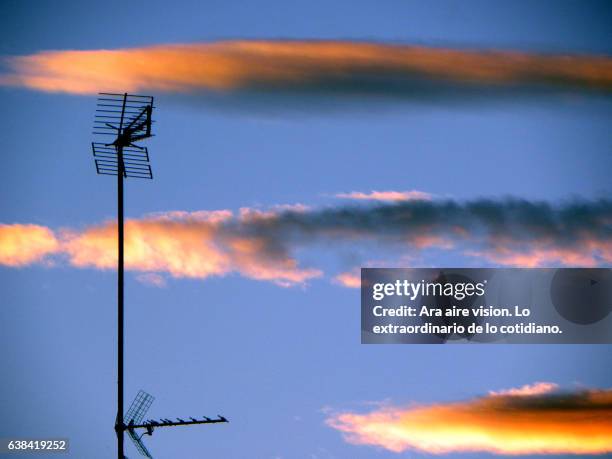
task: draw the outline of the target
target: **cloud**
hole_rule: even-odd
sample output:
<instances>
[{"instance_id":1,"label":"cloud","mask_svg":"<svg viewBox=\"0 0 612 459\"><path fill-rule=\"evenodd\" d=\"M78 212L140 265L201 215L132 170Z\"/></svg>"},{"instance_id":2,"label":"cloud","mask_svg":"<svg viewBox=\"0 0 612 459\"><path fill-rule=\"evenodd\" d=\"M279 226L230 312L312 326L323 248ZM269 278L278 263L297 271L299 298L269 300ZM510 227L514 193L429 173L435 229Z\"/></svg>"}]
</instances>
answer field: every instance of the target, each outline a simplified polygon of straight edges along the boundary
<instances>
[{"instance_id":1,"label":"cloud","mask_svg":"<svg viewBox=\"0 0 612 459\"><path fill-rule=\"evenodd\" d=\"M586 389L570 392L546 390L529 393L523 388L512 391L503 391L461 402L418 404L402 407L386 406L367 413L341 412L330 415L325 421L329 426L342 432L346 441L358 445L377 446L397 453L411 450L434 454L444 454L456 452L485 452L497 454L516 455L578 454L583 455L612 453L612 389ZM553 383L538 383L556 387Z\"/></svg>"},{"instance_id":2,"label":"cloud","mask_svg":"<svg viewBox=\"0 0 612 459\"><path fill-rule=\"evenodd\" d=\"M545 238L541 240L535 240L526 246L518 246L506 237L499 237L494 242L494 248L486 251L467 251L469 255L484 258L501 265L519 267L532 267L545 266L557 263L570 266L593 267L598 266L601 262L610 263L610 254L612 254L612 240L591 240L587 238L581 242L584 250L578 250L553 244ZM601 257L594 256L595 253L601 253ZM503 245L508 242L507 246Z\"/></svg>"},{"instance_id":3,"label":"cloud","mask_svg":"<svg viewBox=\"0 0 612 459\"><path fill-rule=\"evenodd\" d=\"M5 265L14 267L23 266L44 260L47 255L55 253L58 249L59 245L57 240L51 230L42 226L30 224L18 224L10 225L0 224L0 265Z\"/></svg>"},{"instance_id":4,"label":"cloud","mask_svg":"<svg viewBox=\"0 0 612 459\"><path fill-rule=\"evenodd\" d=\"M381 259L371 259L363 262L358 266L354 267L348 271L342 272L333 277L332 282L336 284L344 287L357 289L361 287L361 268L400 268L410 266L418 265L421 263L412 256L405 255L393 258ZM430 242L434 245L434 240ZM416 243L415 247L419 245Z\"/></svg>"},{"instance_id":5,"label":"cloud","mask_svg":"<svg viewBox=\"0 0 612 459\"><path fill-rule=\"evenodd\" d=\"M0 84L25 87L41 91L92 94L102 91L144 91L183 94L205 93L226 95L232 93L249 91L282 94L301 93L335 95L369 95L413 98L450 95L458 88L468 90L486 87L492 89L524 87L535 89L565 88L610 91L612 87L612 57L595 55L541 54L510 51L482 51L347 41L224 41L208 43L174 44L137 48L49 51L4 58L9 71L0 77Z\"/></svg>"},{"instance_id":6,"label":"cloud","mask_svg":"<svg viewBox=\"0 0 612 459\"><path fill-rule=\"evenodd\" d=\"M406 191L375 191L375 190L368 193L354 191L349 193L339 193L334 196L338 198L371 201L386 201L391 202L415 200L432 200L432 195L428 193L416 190Z\"/></svg>"},{"instance_id":7,"label":"cloud","mask_svg":"<svg viewBox=\"0 0 612 459\"><path fill-rule=\"evenodd\" d=\"M334 277L334 282L342 286L349 288L361 288L361 277L359 269L353 269L353 270L345 272L339 274Z\"/></svg>"},{"instance_id":8,"label":"cloud","mask_svg":"<svg viewBox=\"0 0 612 459\"><path fill-rule=\"evenodd\" d=\"M346 205L316 209L305 212L280 212L272 218L250 221L239 229L243 233L265 238L285 246L286 250L315 242L330 242L358 246L370 242L407 253L432 248L477 256L496 263L515 265L517 260L505 258L510 254L531 254L534 259L528 259L530 266L573 265L578 261L590 265L612 264L612 200L577 201L556 205L545 202L510 199L492 200L480 199L466 202L450 200L393 202L370 205Z\"/></svg>"},{"instance_id":9,"label":"cloud","mask_svg":"<svg viewBox=\"0 0 612 459\"><path fill-rule=\"evenodd\" d=\"M487 261L505 265L523 264L527 266L576 265L596 266L612 264L612 200L574 201L561 204L513 199L490 200L478 199L465 202L450 200L420 200L346 205L318 208L303 206L275 206L267 210L244 208L235 213L229 210L188 212L177 211L148 215L139 219L127 219L125 230L125 269L143 272L166 273L174 277L203 278L237 273L251 279L271 281L284 286L302 284L323 275L320 268L301 266L297 254L324 244L328 253L340 255L343 250L388 250L405 260L428 249L453 253L458 256L476 256ZM116 223L105 222L82 229L62 229L57 231L34 225L4 225L0 227L0 262L11 267L65 258L72 266L84 268L114 269L116 265ZM355 273L337 275L336 282L346 286L356 286Z\"/></svg>"},{"instance_id":10,"label":"cloud","mask_svg":"<svg viewBox=\"0 0 612 459\"><path fill-rule=\"evenodd\" d=\"M509 395L512 396L523 396L540 395L552 392L558 389L559 387L556 383L542 382L537 382L532 384L527 384L517 388L506 389L497 391L489 391L489 395L496 396L496 395L501 396Z\"/></svg>"},{"instance_id":11,"label":"cloud","mask_svg":"<svg viewBox=\"0 0 612 459\"><path fill-rule=\"evenodd\" d=\"M271 218L263 215L235 217L228 211L213 212L172 212L148 217L138 220L133 219L127 220L125 228L125 269L148 272L165 272L175 277L204 278L237 272L252 279L273 281L284 286L303 283L310 279L321 275L319 270L298 268L296 261L281 247L265 238L244 236L236 232L226 231L226 227L243 220ZM71 264L78 267L93 267L101 269L114 269L116 265L116 223L109 222L77 232L72 230L62 232L62 251L68 255Z\"/></svg>"}]
</instances>

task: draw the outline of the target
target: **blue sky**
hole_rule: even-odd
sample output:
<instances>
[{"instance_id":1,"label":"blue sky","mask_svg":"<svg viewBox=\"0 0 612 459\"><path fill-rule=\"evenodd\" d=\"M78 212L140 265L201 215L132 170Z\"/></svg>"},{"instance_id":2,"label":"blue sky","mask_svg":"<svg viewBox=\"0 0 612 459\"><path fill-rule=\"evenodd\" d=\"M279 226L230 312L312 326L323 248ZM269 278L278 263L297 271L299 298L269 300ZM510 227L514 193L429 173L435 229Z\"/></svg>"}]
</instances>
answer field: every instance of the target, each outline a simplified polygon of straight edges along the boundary
<instances>
[{"instance_id":1,"label":"blue sky","mask_svg":"<svg viewBox=\"0 0 612 459\"><path fill-rule=\"evenodd\" d=\"M146 285L126 274L126 405L141 387L157 397L149 413L155 418L225 414L231 424L160 431L146 441L156 458L345 458L428 457L414 452L402 454L346 443L338 432L326 426L324 408L364 410L364 403L389 399L398 404L459 400L543 380L566 386L610 387L610 346L361 346L358 291L340 287L322 278L302 287L283 288L232 274L203 280L170 279L165 289ZM168 210L210 210L298 203L317 206L333 203L333 193L378 190L418 190L459 200L509 195L555 202L577 196L588 200L611 195L610 99L594 96L456 103L403 102L337 110L254 107L236 110L183 101L157 93L156 137L149 142L155 181L127 181L126 216L131 217ZM274 2L30 2L4 1L0 7L0 56L23 55L45 50L114 48L231 39L347 39L442 46L612 54L612 8L605 2L552 1L480 2ZM114 451L115 383L115 272L59 266L0 267L1 367L0 436L58 436L71 438L71 458L110 458ZM81 228L113 218L115 211L114 180L96 176L89 145L95 98L0 87L0 223L35 223L52 228ZM430 262L451 265L466 261L443 254ZM325 248L306 257L326 259ZM353 267L341 259L332 269ZM129 444L128 457L138 456ZM468 454L456 457L492 457Z\"/></svg>"}]
</instances>

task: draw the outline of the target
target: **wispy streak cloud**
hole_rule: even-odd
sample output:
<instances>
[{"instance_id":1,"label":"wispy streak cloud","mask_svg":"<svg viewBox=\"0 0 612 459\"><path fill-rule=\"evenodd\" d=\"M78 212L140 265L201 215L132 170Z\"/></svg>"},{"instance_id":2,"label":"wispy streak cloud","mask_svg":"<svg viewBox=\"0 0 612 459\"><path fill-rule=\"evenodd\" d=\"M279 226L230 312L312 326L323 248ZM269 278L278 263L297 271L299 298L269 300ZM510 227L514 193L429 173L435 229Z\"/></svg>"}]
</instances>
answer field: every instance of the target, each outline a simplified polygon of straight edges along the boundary
<instances>
[{"instance_id":1,"label":"wispy streak cloud","mask_svg":"<svg viewBox=\"0 0 612 459\"><path fill-rule=\"evenodd\" d=\"M383 191L378 191L374 190L370 192L363 192L355 191L348 193L339 193L334 196L343 199L370 201L384 201L391 202L417 200L431 200L433 195L422 191L415 190L405 191L395 191L391 190Z\"/></svg>"},{"instance_id":2,"label":"wispy streak cloud","mask_svg":"<svg viewBox=\"0 0 612 459\"><path fill-rule=\"evenodd\" d=\"M368 413L342 412L333 414L326 419L327 424L343 433L346 440L352 444L375 446L399 453L410 450L434 454L445 454L457 452L485 452L508 455L545 455L558 454L597 455L612 452L612 390L583 390L567 392L552 389L531 393L517 388L517 392L498 393L461 402L439 403L423 405L415 404L404 407L384 406Z\"/></svg>"},{"instance_id":3,"label":"wispy streak cloud","mask_svg":"<svg viewBox=\"0 0 612 459\"><path fill-rule=\"evenodd\" d=\"M609 56L536 54L521 52L468 50L346 41L259 41L255 40L163 45L138 48L87 50L45 51L30 55L5 58L9 71L0 77L0 84L20 86L43 91L91 94L103 90L126 91L157 91L188 94L199 92L225 93L248 90L258 90L286 92L305 91L331 91L337 94L362 94L371 93L395 96L404 95L412 96L429 91L439 83L475 87L509 87L522 86L552 88L596 89L608 92L612 89L612 60Z\"/></svg>"},{"instance_id":4,"label":"wispy streak cloud","mask_svg":"<svg viewBox=\"0 0 612 459\"><path fill-rule=\"evenodd\" d=\"M175 211L126 220L125 258L126 268L136 271L166 273L175 277L204 278L236 273L252 279L273 281L281 285L302 284L323 274L319 267L301 267L296 254L321 244L327 245L329 253L353 247L362 249L371 246L390 250L396 255L407 257L428 249L448 251L460 256L478 257L490 263L513 266L603 266L612 264L612 200L576 201L561 204L513 199L497 200L479 199L465 202L449 200L414 200L314 208L303 206L275 206L268 210L245 208L236 213L228 210L189 212ZM34 225L0 225L0 264L18 266L65 257L72 266L114 270L116 264L116 223L106 222L83 229L51 229ZM336 277L336 282L344 286L358 287L355 271Z\"/></svg>"},{"instance_id":5,"label":"wispy streak cloud","mask_svg":"<svg viewBox=\"0 0 612 459\"><path fill-rule=\"evenodd\" d=\"M527 384L517 388L504 389L496 391L489 391L489 395L496 396L496 395L503 396L523 396L540 395L552 392L558 389L560 387L557 384L548 382L537 382L532 384Z\"/></svg>"}]
</instances>

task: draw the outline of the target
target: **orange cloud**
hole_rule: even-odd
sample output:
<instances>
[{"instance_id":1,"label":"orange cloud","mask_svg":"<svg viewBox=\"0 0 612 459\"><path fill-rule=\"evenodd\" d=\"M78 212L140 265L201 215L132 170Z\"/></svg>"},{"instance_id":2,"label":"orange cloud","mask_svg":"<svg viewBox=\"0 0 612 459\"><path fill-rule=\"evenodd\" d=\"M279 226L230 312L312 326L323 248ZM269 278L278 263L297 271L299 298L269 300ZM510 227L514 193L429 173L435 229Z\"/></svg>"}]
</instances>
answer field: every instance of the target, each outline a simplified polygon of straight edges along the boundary
<instances>
[{"instance_id":1,"label":"orange cloud","mask_svg":"<svg viewBox=\"0 0 612 459\"><path fill-rule=\"evenodd\" d=\"M549 393L555 391L560 387L555 383L543 382L536 382L536 383L524 385L518 388L514 388L501 390L497 391L489 391L489 395L501 395L522 396L539 395Z\"/></svg>"},{"instance_id":2,"label":"orange cloud","mask_svg":"<svg viewBox=\"0 0 612 459\"><path fill-rule=\"evenodd\" d=\"M577 266L598 266L612 263L611 213L612 202L603 200L577 202L554 206L546 203L510 200L493 201L481 199L462 203L449 200L412 200L364 206L356 205L316 208L304 206L276 206L266 210L243 208L236 213L228 210L187 212L177 211L154 214L138 219L128 219L125 224L125 267L134 271L169 274L174 277L204 278L237 273L252 279L271 281L284 286L302 284L323 274L319 269L302 267L295 254L322 244L337 250L339 255L345 249L394 251L404 265L412 263L411 258L428 250L453 252L459 256L474 255L503 265L538 266L562 265ZM74 266L102 269L116 269L116 223L108 222L81 229L64 229L56 232L38 225L0 225L0 263L9 266L22 266L27 264L65 258ZM338 274L334 281L342 286L355 287L359 285L357 272ZM369 266L390 266L388 262L368 263Z\"/></svg>"},{"instance_id":3,"label":"orange cloud","mask_svg":"<svg viewBox=\"0 0 612 459\"><path fill-rule=\"evenodd\" d=\"M376 259L363 262L360 266L353 267L351 270L339 273L332 280L333 283L349 288L361 288L361 268L399 268L407 266L413 266L415 263L415 259L405 255L395 259ZM439 241L431 241L433 246L437 246ZM425 247L422 244L420 248Z\"/></svg>"},{"instance_id":4,"label":"orange cloud","mask_svg":"<svg viewBox=\"0 0 612 459\"><path fill-rule=\"evenodd\" d=\"M327 424L343 433L348 442L358 445L378 446L397 453L410 450L434 454L444 454L456 452L485 452L510 455L526 455L569 454L594 455L612 452L612 390L586 390L575 392L545 392L528 393L519 389L516 393L490 395L462 402L407 406L403 408L387 406L365 414L347 412L334 414L326 420Z\"/></svg>"},{"instance_id":5,"label":"orange cloud","mask_svg":"<svg viewBox=\"0 0 612 459\"><path fill-rule=\"evenodd\" d=\"M204 278L236 272L253 279L273 281L284 286L303 283L310 279L322 275L320 271L312 269L301 269L296 261L281 251L273 251L264 239L253 236L243 236L224 231L223 223L232 219L231 211L215 212L172 212L137 220L127 220L125 226L125 269L149 272L166 272L175 277ZM116 223L106 224L89 228L81 232L64 231L62 235L62 249L74 266L114 269L117 263L116 246Z\"/></svg>"},{"instance_id":6,"label":"orange cloud","mask_svg":"<svg viewBox=\"0 0 612 459\"><path fill-rule=\"evenodd\" d=\"M46 256L57 252L59 248L59 244L52 231L46 227L30 224L18 224L8 225L0 224L0 264L10 266L24 266L33 263L43 261Z\"/></svg>"},{"instance_id":7,"label":"orange cloud","mask_svg":"<svg viewBox=\"0 0 612 459\"><path fill-rule=\"evenodd\" d=\"M370 90L377 86L380 90L398 87L398 82L413 83L422 80L470 84L511 85L520 84L549 86L554 84L610 90L612 86L612 59L605 56L571 55L550 55L500 51L477 51L340 41L226 41L211 43L181 44L109 50L67 51L48 51L6 59L11 73L0 76L0 84L21 86L44 91L89 94L103 90L126 91L160 91L186 93L203 90L225 92L239 89L276 87L286 89L330 86L355 92L355 83L361 83Z\"/></svg>"},{"instance_id":8,"label":"orange cloud","mask_svg":"<svg viewBox=\"0 0 612 459\"><path fill-rule=\"evenodd\" d=\"M229 256L215 245L214 234L217 224L203 218L174 220L162 218L147 218L140 220L127 220L125 226L125 265L127 269L143 271L165 271L176 277L204 278L209 276L225 274L232 270ZM63 249L74 266L83 267L94 267L102 269L115 269L117 262L117 229L115 223L108 223L86 229L82 232L64 231L62 235Z\"/></svg>"},{"instance_id":9,"label":"orange cloud","mask_svg":"<svg viewBox=\"0 0 612 459\"><path fill-rule=\"evenodd\" d=\"M359 200L386 201L393 202L415 200L429 200L433 197L428 193L416 190L406 191L375 191L375 190L368 193L354 191L349 193L341 193L334 195L339 198Z\"/></svg>"},{"instance_id":10,"label":"orange cloud","mask_svg":"<svg viewBox=\"0 0 612 459\"><path fill-rule=\"evenodd\" d=\"M351 271L345 272L339 274L334 277L334 282L342 286L349 288L361 288L361 275L359 269Z\"/></svg>"},{"instance_id":11,"label":"orange cloud","mask_svg":"<svg viewBox=\"0 0 612 459\"><path fill-rule=\"evenodd\" d=\"M225 231L222 223L235 220L231 211L199 212L186 212L179 211L156 214L139 220L128 219L125 224L125 269L145 273L136 277L139 281L162 287L166 282L158 273L168 273L174 277L205 278L212 276L221 276L234 272L253 279L271 281L283 286L302 284L310 279L321 276L322 272L316 269L304 269L282 249L272 247L267 239L253 235L243 235ZM21 266L50 260L53 255L65 256L72 266L83 268L116 269L117 259L117 228L113 221L81 230L63 229L56 236L51 229L36 225L0 225L0 264L10 266ZM241 219L251 220L263 218L261 214L255 213Z\"/></svg>"},{"instance_id":12,"label":"orange cloud","mask_svg":"<svg viewBox=\"0 0 612 459\"><path fill-rule=\"evenodd\" d=\"M563 247L553 238L547 236L533 239L526 244L517 241L507 236L493 236L492 241L492 246L484 250L476 251L468 250L466 254L490 260L500 265L519 267L543 267L559 265L571 266L592 267L612 263L612 240L595 237L586 230L576 234L572 246Z\"/></svg>"}]
</instances>

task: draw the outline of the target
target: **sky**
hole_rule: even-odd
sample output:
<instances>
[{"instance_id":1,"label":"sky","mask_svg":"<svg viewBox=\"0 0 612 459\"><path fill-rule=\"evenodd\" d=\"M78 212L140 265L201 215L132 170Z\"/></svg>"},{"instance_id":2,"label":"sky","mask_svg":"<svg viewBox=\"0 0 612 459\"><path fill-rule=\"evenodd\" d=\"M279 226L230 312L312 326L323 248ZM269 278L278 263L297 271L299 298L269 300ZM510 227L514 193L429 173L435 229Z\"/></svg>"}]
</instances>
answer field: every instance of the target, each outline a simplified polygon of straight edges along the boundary
<instances>
[{"instance_id":1,"label":"sky","mask_svg":"<svg viewBox=\"0 0 612 459\"><path fill-rule=\"evenodd\" d=\"M598 227L571 212L577 205L596 220L610 214L612 160L610 156L612 9L607 2L586 1L293 2L23 2L4 0L0 10L0 76L0 110L0 224L5 225L0 253L1 323L0 438L17 436L68 437L73 458L108 458L114 453L116 280L111 251L116 200L114 179L96 175L90 147L96 87L107 78L120 87L98 89L139 91L156 96L154 138L148 141L154 181L126 180L127 239L132 228L126 277L126 406L141 388L157 397L149 412L152 418L225 415L231 423L160 430L144 440L155 458L493 458L509 451L458 452L458 445L435 451L415 440L389 441L384 433L398 419L429 420L433 432L448 427L439 420L468 415L474 407L494 410L527 396L553 401L559 389L604 405L612 383L610 346L602 345L360 345L359 292L351 282L359 266L612 266L609 226ZM49 51L125 49L127 74L112 65L83 78L72 55L51 54L51 67L14 58ZM397 211L434 211L436 220L393 227L371 216ZM391 45L424 47L425 76L403 61ZM183 57L187 47L169 64L151 57L151 46L168 48L196 43L196 56ZM349 59L342 66L327 39L344 43L339 53L365 53L366 70ZM519 457L587 457L590 451L537 453L520 451ZM580 55L566 67L537 57L538 53ZM317 40L307 63L278 55L302 53ZM469 211L485 201L496 210L491 217ZM381 422L381 435L364 435L360 428ZM535 57L529 66L505 53ZM538 212L557 224L535 225ZM452 59L438 52L447 48L460 53ZM211 56L230 63L218 71ZM494 61L480 50L503 52ZM517 434L511 424L499 441ZM138 252L141 240L156 250ZM138 455L126 439L126 456ZM545 448L559 439L543 435ZM444 211L450 206L457 211L452 221ZM362 44L382 46L367 54ZM534 229L557 238L534 237ZM504 69L473 74L474 68ZM453 235L457 224L468 236ZM576 75L574 68L596 69ZM35 83L53 81L53 88Z\"/></svg>"}]
</instances>

